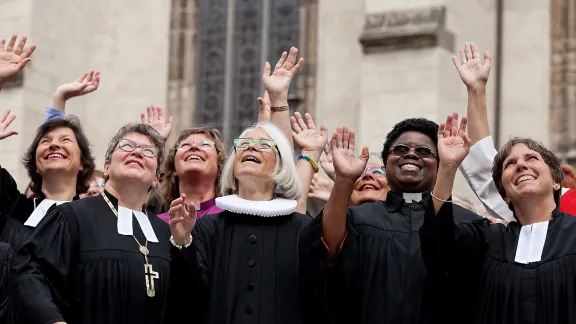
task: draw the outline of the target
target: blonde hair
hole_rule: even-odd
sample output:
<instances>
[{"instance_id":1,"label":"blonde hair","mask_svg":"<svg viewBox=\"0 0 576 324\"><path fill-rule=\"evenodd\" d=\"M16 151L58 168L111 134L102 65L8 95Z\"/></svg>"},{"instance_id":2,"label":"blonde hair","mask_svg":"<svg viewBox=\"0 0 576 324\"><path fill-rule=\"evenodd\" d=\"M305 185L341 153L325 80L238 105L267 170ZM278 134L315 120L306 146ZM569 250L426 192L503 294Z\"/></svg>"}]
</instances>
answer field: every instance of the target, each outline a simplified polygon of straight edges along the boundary
<instances>
[{"instance_id":1,"label":"blonde hair","mask_svg":"<svg viewBox=\"0 0 576 324\"><path fill-rule=\"evenodd\" d=\"M270 176L275 183L279 188L281 192L277 196L288 199L297 200L301 195L301 185L298 177L293 149L285 135L278 127L271 123L267 122L260 122L244 130L240 136L240 138L247 136L248 133L258 128L264 130L276 144L276 148L278 152L277 156L275 169ZM234 147L232 147L222 171L221 180L221 192L223 196L237 193L238 189L236 184L237 182L234 176L234 169L236 154Z\"/></svg>"}]
</instances>

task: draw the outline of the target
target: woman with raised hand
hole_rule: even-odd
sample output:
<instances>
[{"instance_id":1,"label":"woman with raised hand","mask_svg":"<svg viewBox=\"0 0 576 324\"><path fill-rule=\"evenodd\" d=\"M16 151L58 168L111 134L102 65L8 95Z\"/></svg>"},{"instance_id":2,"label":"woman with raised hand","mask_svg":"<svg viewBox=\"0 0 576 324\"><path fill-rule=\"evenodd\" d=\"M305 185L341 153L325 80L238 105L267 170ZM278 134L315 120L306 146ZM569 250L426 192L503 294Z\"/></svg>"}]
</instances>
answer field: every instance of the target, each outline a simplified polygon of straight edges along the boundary
<instances>
[{"instance_id":1,"label":"woman with raised hand","mask_svg":"<svg viewBox=\"0 0 576 324\"><path fill-rule=\"evenodd\" d=\"M291 144L278 127L270 123L262 122L247 129L236 139L222 172L222 197L216 198L216 204L225 211L215 215L208 215L198 219L193 233L194 239L188 251L188 258L196 261L197 269L191 274L196 281L190 304L199 323L301 323L298 280L298 238L300 229L310 222L311 218L305 215L306 208L301 199L303 192L298 173L312 175L314 164L303 158L296 164ZM297 113L292 120L294 141L300 145L303 155L318 159L325 142L325 130L318 131L310 116L306 115L307 123ZM170 210L171 219L179 219L187 215L190 201L183 195L172 202Z\"/></svg>"},{"instance_id":2,"label":"woman with raised hand","mask_svg":"<svg viewBox=\"0 0 576 324\"><path fill-rule=\"evenodd\" d=\"M37 225L44 217L51 206L77 199L79 194L86 192L88 188L88 182L94 170L94 160L91 154L89 143L82 130L79 120L74 117L66 119L59 119L48 121L38 128L35 137L26 152L23 158L24 165L31 180L30 188L36 198L29 198L19 191L15 181L6 169L0 167L0 241L8 243L17 251ZM4 140L11 135L15 135L16 131L8 131L7 128L16 117L8 110L0 114L0 140Z\"/></svg>"},{"instance_id":3,"label":"woman with raised hand","mask_svg":"<svg viewBox=\"0 0 576 324\"><path fill-rule=\"evenodd\" d=\"M53 207L17 254L15 262L14 296L25 323L153 323L174 322L174 315L181 315L170 309L181 307L191 291L186 290L185 295L179 294L191 285L186 285L186 260L182 259L180 250L185 249L191 242L191 232L195 219L189 218L173 221L169 226L143 208L149 193L157 184L160 176L160 168L164 155L164 139L151 126L142 124L129 124L122 127L111 141L106 153L104 170L106 179L105 191L100 195L83 199Z\"/></svg>"},{"instance_id":4,"label":"woman with raised hand","mask_svg":"<svg viewBox=\"0 0 576 324\"><path fill-rule=\"evenodd\" d=\"M420 232L423 256L429 271L449 274L450 279L459 278L457 282L468 294L456 298L465 299L470 306L467 315L460 318L460 322L473 323L576 323L576 286L574 280L576 269L576 218L558 211L563 176L559 159L541 144L530 139L522 138L511 139L496 155L492 172L493 181L502 198L507 202L517 222L510 222L507 227L501 224L491 225L487 219L461 224L454 223L452 192L454 180L459 166L469 153L471 142L466 133L467 120L464 116L458 128L458 118L454 114L438 130L439 173L432 195L434 203L427 209L427 216ZM438 304L440 312L453 312L454 304Z\"/></svg>"}]
</instances>

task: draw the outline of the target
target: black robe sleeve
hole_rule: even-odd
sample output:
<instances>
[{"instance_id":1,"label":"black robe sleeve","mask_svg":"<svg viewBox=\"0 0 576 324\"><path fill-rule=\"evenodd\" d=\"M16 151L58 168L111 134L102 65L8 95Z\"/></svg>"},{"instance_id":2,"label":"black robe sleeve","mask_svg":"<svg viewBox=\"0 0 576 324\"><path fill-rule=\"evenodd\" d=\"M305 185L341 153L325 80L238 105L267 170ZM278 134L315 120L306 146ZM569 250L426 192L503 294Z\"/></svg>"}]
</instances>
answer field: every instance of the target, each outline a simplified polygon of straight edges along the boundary
<instances>
[{"instance_id":1,"label":"black robe sleeve","mask_svg":"<svg viewBox=\"0 0 576 324\"><path fill-rule=\"evenodd\" d=\"M341 303L346 303L347 297L352 295L354 286L350 284L355 276L357 261L358 241L358 234L350 221L350 208L347 212L346 236L342 248L333 264L327 264L327 249L321 237L322 231L322 213L301 231L299 241L299 269L302 313L306 323L333 323L350 322L355 322L347 312L350 308Z\"/></svg>"},{"instance_id":2,"label":"black robe sleeve","mask_svg":"<svg viewBox=\"0 0 576 324\"><path fill-rule=\"evenodd\" d=\"M12 262L14 257L12 249L9 244L4 243L0 242L0 324L7 323L13 323L9 321L11 303L10 296L10 286L12 278L11 269Z\"/></svg>"},{"instance_id":3,"label":"black robe sleeve","mask_svg":"<svg viewBox=\"0 0 576 324\"><path fill-rule=\"evenodd\" d=\"M15 276L13 284L14 297L19 312L23 317L24 323L52 323L65 320L66 315L64 310L70 306L70 297L69 284L76 262L75 258L78 242L77 238L78 228L76 217L71 207L66 204L51 207L47 214L39 224L29 239L18 252L15 259Z\"/></svg>"},{"instance_id":4,"label":"black robe sleeve","mask_svg":"<svg viewBox=\"0 0 576 324\"><path fill-rule=\"evenodd\" d=\"M450 273L454 272L465 271L476 265L480 266L483 256L487 253L490 229L490 224L488 220L483 218L473 221L455 223L455 213L471 213L459 206L455 206L451 203L445 203L435 216L433 204L429 204L427 208L424 223L420 230L420 237L424 261L429 271Z\"/></svg>"},{"instance_id":5,"label":"black robe sleeve","mask_svg":"<svg viewBox=\"0 0 576 324\"><path fill-rule=\"evenodd\" d=\"M8 171L0 166L0 231L2 231L5 225L6 221L6 217L12 213L16 206L18 202L21 198L26 198L18 189L15 181Z\"/></svg>"}]
</instances>

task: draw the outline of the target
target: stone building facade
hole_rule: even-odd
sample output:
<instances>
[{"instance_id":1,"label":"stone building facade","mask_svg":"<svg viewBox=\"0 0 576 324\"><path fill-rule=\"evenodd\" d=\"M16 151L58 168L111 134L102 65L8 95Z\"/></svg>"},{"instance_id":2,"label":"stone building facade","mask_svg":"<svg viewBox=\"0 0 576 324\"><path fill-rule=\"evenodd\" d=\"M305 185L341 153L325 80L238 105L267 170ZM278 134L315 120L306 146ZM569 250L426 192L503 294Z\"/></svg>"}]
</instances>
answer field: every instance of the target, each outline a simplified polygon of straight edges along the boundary
<instances>
[{"instance_id":1,"label":"stone building facade","mask_svg":"<svg viewBox=\"0 0 576 324\"><path fill-rule=\"evenodd\" d=\"M16 31L27 36L39 46L31 64L14 87L0 92L0 109L11 108L18 116L15 128L22 130L19 137L0 142L1 164L12 172L23 187L26 183L26 175L19 163L19 158L32 137L52 93L58 84L75 78L88 69L102 70L102 83L97 93L70 102L68 110L82 119L100 165L108 140L123 122L138 120L140 111L150 104L164 105L176 118L175 131L200 123L219 127L229 141L242 127L254 121L258 111L255 98L263 92L259 83L263 61L268 60L273 64L281 51L297 44L306 62L291 91L292 106L311 113L332 130L341 125L347 125L356 130L361 143L369 146L371 151L380 151L386 134L396 122L404 118L420 116L439 121L452 111L465 112L466 92L454 68L450 58L465 41L475 41L482 49L489 49L495 59L488 92L489 114L492 128L500 145L510 135L529 136L542 141L566 157L576 141L574 75L574 17L576 0L265 0L150 0L137 3L127 0L81 1L0 0L0 37ZM470 196L468 187L460 178L456 188Z\"/></svg>"}]
</instances>

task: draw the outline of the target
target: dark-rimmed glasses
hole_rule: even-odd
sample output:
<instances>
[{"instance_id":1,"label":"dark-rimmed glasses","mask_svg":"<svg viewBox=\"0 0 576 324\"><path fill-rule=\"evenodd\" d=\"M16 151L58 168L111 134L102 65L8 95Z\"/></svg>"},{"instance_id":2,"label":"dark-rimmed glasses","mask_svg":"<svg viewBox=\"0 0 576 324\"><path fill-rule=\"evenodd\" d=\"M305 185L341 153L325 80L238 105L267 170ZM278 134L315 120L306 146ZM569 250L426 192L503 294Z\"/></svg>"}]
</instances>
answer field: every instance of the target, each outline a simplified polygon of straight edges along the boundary
<instances>
[{"instance_id":1,"label":"dark-rimmed glasses","mask_svg":"<svg viewBox=\"0 0 576 324\"><path fill-rule=\"evenodd\" d=\"M146 145L140 145L130 140L126 139L121 139L118 144L118 148L119 148L124 151L130 153L134 151L138 148L140 148L141 152L144 156L150 157L152 158L157 157L158 153L158 148L154 146Z\"/></svg>"},{"instance_id":2,"label":"dark-rimmed glasses","mask_svg":"<svg viewBox=\"0 0 576 324\"><path fill-rule=\"evenodd\" d=\"M432 149L426 146L417 146L413 148L407 145L403 144L398 144L390 149L390 153L397 156L402 157L409 153L413 150L415 155L421 158L436 158L436 155Z\"/></svg>"}]
</instances>

